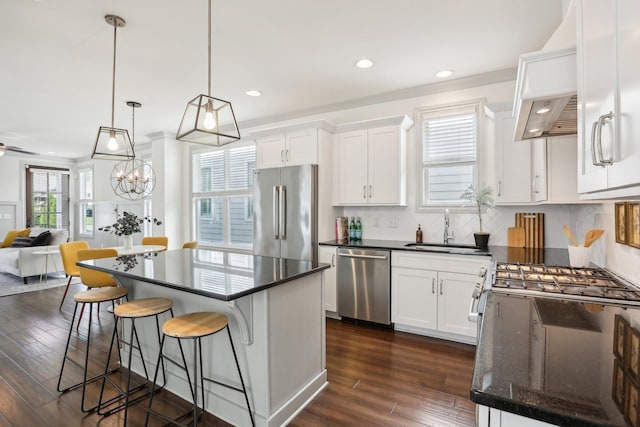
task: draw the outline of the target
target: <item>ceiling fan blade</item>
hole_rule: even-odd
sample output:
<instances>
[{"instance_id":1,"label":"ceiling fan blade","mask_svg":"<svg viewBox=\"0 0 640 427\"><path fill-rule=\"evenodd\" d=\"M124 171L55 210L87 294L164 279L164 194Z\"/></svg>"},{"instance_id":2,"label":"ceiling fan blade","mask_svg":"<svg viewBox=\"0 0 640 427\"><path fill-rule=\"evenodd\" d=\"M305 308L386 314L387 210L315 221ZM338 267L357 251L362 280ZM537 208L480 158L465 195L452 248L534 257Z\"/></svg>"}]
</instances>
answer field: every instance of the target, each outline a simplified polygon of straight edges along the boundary
<instances>
[{"instance_id":1,"label":"ceiling fan blade","mask_svg":"<svg viewBox=\"0 0 640 427\"><path fill-rule=\"evenodd\" d=\"M21 149L20 147L12 146L5 146L6 150L20 153L24 154L33 155L38 155L39 153L29 151Z\"/></svg>"},{"instance_id":2,"label":"ceiling fan blade","mask_svg":"<svg viewBox=\"0 0 640 427\"><path fill-rule=\"evenodd\" d=\"M3 143L0 143L0 150L5 151L9 151L16 152L24 154L33 155L39 155L39 153L28 151L16 146L8 146Z\"/></svg>"}]
</instances>

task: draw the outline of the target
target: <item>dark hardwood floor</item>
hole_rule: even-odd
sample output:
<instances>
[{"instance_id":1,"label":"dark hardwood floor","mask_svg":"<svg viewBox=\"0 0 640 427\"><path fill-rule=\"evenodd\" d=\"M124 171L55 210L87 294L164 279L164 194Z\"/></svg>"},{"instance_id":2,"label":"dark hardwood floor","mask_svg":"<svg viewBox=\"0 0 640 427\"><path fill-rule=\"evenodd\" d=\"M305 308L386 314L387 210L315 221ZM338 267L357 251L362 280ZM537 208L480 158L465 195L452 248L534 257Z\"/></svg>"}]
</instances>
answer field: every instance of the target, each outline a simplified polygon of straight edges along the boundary
<instances>
[{"instance_id":1,"label":"dark hardwood floor","mask_svg":"<svg viewBox=\"0 0 640 427\"><path fill-rule=\"evenodd\" d=\"M398 332L356 325L329 319L327 323L327 364L329 385L289 425L297 426L474 426L475 407L468 397L473 365L474 347ZM60 394L55 390L74 303L68 295L62 311L57 310L64 287L0 298L0 426L99 426L108 427L122 425L122 411L106 418L93 413L85 414L80 411L81 390ZM97 338L92 341L93 372L98 372L106 359L112 325L111 315L103 308L93 325ZM176 414L189 407L189 403L163 390L154 400L166 411ZM144 426L147 401L134 405L129 411L129 426ZM199 426L228 426L208 413ZM99 391L98 383L88 388L88 404L96 402ZM78 355L84 349L82 341L73 339L74 350ZM86 288L76 283L69 292L70 296ZM86 314L80 330L86 333L87 318ZM163 425L160 419L152 419L151 425Z\"/></svg>"}]
</instances>

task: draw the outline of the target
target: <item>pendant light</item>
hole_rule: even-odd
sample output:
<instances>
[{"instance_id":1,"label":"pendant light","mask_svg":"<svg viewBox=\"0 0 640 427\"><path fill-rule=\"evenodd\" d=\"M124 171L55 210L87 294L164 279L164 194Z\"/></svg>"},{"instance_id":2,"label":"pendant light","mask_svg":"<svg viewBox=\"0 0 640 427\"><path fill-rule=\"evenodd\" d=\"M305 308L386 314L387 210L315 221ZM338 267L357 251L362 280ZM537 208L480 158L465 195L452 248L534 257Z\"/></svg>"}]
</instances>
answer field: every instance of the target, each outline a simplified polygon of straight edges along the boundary
<instances>
[{"instance_id":1,"label":"pendant light","mask_svg":"<svg viewBox=\"0 0 640 427\"><path fill-rule=\"evenodd\" d=\"M146 198L150 196L155 186L156 180L155 172L150 164L134 157L128 160L117 163L114 167L111 174L111 185L114 192L119 197L130 200L138 200ZM135 144L135 109L142 107L141 103L133 101L128 101L127 105L132 107L132 139L131 144L133 152Z\"/></svg>"},{"instance_id":2,"label":"pendant light","mask_svg":"<svg viewBox=\"0 0 640 427\"><path fill-rule=\"evenodd\" d=\"M208 0L208 88L207 95L200 94L188 102L176 136L178 140L218 147L239 140L240 136L236 120L231 103L211 96L211 0Z\"/></svg>"},{"instance_id":3,"label":"pendant light","mask_svg":"<svg viewBox=\"0 0 640 427\"><path fill-rule=\"evenodd\" d=\"M97 159L117 160L132 159L135 157L132 144L127 130L114 128L115 83L116 57L116 50L117 28L126 26L124 19L114 15L105 15L105 21L114 28L113 61L112 88L111 111L111 127L101 126L98 131L98 133L91 157Z\"/></svg>"}]
</instances>

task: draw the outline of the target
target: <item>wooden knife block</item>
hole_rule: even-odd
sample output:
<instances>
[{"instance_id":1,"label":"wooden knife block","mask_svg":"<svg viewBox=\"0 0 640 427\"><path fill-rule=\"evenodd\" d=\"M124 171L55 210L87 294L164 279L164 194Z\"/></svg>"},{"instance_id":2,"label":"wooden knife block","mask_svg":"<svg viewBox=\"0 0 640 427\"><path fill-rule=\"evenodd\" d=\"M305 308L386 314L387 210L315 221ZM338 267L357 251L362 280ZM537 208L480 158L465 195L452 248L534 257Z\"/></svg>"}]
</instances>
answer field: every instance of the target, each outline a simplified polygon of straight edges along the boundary
<instances>
[{"instance_id":1,"label":"wooden knife block","mask_svg":"<svg viewBox=\"0 0 640 427\"><path fill-rule=\"evenodd\" d=\"M544 213L515 213L515 223L516 227L524 229L524 247L531 248L544 248Z\"/></svg>"}]
</instances>

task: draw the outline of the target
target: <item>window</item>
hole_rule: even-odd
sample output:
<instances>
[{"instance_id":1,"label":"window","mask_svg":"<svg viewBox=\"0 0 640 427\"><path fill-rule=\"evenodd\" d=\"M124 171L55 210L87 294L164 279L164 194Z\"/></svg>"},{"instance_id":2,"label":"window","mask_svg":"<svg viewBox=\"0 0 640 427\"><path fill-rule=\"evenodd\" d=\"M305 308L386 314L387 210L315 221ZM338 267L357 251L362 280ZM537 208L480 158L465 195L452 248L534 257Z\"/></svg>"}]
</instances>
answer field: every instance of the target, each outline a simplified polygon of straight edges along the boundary
<instances>
[{"instance_id":1,"label":"window","mask_svg":"<svg viewBox=\"0 0 640 427\"><path fill-rule=\"evenodd\" d=\"M465 203L459 197L469 185L476 185L477 181L478 123L479 112L481 107L481 103L474 103L433 109L425 109L419 110L419 119L421 138L420 148L421 170L419 186L420 192L420 201L419 208L427 208L437 206L460 206Z\"/></svg>"},{"instance_id":2,"label":"window","mask_svg":"<svg viewBox=\"0 0 640 427\"><path fill-rule=\"evenodd\" d=\"M206 151L195 152L192 157L193 198L195 217L195 237L202 245L251 249L253 241L253 174L255 167L255 147L251 145L236 145L232 148L224 148Z\"/></svg>"},{"instance_id":3,"label":"window","mask_svg":"<svg viewBox=\"0 0 640 427\"><path fill-rule=\"evenodd\" d=\"M26 196L27 204L26 208L27 224L28 227L39 227L55 229L64 229L69 230L69 173L67 169L52 168L33 166L27 166L26 187Z\"/></svg>"},{"instance_id":4,"label":"window","mask_svg":"<svg viewBox=\"0 0 640 427\"><path fill-rule=\"evenodd\" d=\"M79 230L79 235L94 236L94 216L93 193L93 169L83 169L78 172L78 182Z\"/></svg>"}]
</instances>

